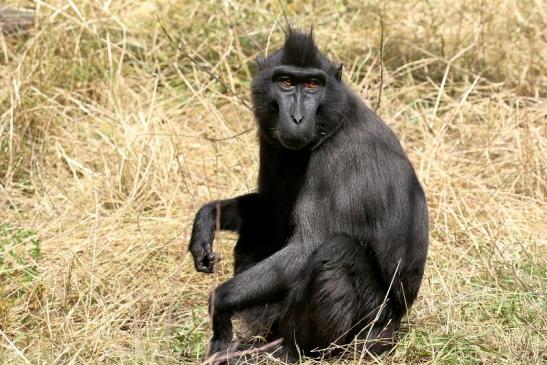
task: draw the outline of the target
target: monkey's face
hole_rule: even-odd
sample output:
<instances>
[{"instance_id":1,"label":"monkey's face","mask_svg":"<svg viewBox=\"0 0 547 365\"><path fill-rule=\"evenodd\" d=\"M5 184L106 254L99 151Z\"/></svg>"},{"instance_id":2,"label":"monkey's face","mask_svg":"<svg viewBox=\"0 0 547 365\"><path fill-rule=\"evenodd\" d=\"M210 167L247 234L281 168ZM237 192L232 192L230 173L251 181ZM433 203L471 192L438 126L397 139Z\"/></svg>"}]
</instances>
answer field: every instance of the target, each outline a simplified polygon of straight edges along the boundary
<instances>
[{"instance_id":1,"label":"monkey's face","mask_svg":"<svg viewBox=\"0 0 547 365\"><path fill-rule=\"evenodd\" d=\"M281 145L288 149L300 149L306 146L315 138L316 130L316 115L323 98L327 76L322 70L311 68L302 68L291 66L278 66L272 72L272 97L276 104L278 113L276 125L272 127L273 135Z\"/></svg>"}]
</instances>

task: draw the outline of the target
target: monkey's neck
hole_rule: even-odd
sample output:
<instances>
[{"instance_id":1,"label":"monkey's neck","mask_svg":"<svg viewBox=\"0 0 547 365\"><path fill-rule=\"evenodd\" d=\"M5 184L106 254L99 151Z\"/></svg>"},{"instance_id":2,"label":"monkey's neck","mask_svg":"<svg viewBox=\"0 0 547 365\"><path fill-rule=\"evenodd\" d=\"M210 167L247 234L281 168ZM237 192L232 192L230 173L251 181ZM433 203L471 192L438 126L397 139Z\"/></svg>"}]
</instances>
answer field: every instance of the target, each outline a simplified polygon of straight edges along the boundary
<instances>
[{"instance_id":1,"label":"monkey's neck","mask_svg":"<svg viewBox=\"0 0 547 365\"><path fill-rule=\"evenodd\" d=\"M311 148L311 152L321 147L323 143L333 136L341 129L344 124L345 119L341 118L337 123L330 124L328 128L324 128L321 132L319 137L316 142L315 142Z\"/></svg>"}]
</instances>

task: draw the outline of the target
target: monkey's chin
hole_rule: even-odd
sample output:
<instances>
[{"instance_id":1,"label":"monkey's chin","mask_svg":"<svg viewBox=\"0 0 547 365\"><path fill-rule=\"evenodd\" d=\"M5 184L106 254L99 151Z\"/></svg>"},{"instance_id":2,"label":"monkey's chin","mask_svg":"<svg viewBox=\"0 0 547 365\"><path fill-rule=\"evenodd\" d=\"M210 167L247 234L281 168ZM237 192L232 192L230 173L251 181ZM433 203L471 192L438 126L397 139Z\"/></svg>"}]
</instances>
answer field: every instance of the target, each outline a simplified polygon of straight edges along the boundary
<instances>
[{"instance_id":1,"label":"monkey's chin","mask_svg":"<svg viewBox=\"0 0 547 365\"><path fill-rule=\"evenodd\" d=\"M289 150L299 150L305 147L309 144L309 141L299 138L290 138L284 137L286 138L278 138L279 143L285 148Z\"/></svg>"}]
</instances>

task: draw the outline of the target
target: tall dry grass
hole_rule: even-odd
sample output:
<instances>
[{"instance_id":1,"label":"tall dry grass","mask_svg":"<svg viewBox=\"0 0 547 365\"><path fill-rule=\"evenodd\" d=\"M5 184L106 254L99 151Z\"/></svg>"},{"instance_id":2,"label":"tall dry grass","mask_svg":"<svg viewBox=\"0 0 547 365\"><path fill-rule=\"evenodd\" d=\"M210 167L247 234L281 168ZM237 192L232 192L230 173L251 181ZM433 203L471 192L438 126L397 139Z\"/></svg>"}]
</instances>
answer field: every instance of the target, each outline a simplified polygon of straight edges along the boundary
<instances>
[{"instance_id":1,"label":"tall dry grass","mask_svg":"<svg viewBox=\"0 0 547 365\"><path fill-rule=\"evenodd\" d=\"M396 350L369 363L546 363L547 256L546 244L547 8L543 0L454 1L337 1L293 2L126 0L35 1L7 1L11 7L31 7L37 10L38 24L29 35L0 37L0 363L200 363L210 334L206 309L207 292L231 274L231 252L235 237L224 233L214 242L225 258L213 276L195 273L186 246L194 212L205 201L253 191L256 183L257 149L248 92L255 56L273 51L281 43L282 3L293 22L304 27L314 24L318 42L330 57L345 63L344 79L374 108L381 92L378 114L397 132L425 187L430 207L431 227L430 253L420 297L408 315ZM344 362L361 363L361 354L357 354ZM174 42L163 32L162 23Z\"/></svg>"}]
</instances>

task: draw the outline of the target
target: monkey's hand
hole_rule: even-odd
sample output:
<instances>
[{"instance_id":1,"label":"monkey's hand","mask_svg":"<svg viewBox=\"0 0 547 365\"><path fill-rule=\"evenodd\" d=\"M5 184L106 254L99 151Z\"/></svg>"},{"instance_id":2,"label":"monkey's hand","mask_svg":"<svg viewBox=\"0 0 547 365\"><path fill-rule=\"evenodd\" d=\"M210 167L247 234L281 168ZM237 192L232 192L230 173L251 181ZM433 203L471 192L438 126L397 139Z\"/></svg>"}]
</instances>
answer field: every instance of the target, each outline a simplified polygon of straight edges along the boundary
<instances>
[{"instance_id":1,"label":"monkey's hand","mask_svg":"<svg viewBox=\"0 0 547 365\"><path fill-rule=\"evenodd\" d=\"M200 272L209 273L213 273L215 265L220 259L219 254L212 252L212 245L208 245L201 243L197 243L191 242L189 249L193 257L196 271Z\"/></svg>"},{"instance_id":2,"label":"monkey's hand","mask_svg":"<svg viewBox=\"0 0 547 365\"><path fill-rule=\"evenodd\" d=\"M214 205L210 203L203 206L196 214L194 222L189 246L189 250L193 256L195 268L197 272L212 273L214 270L215 263L219 261L219 256L213 252L212 247L215 234L216 226L214 215Z\"/></svg>"}]
</instances>

